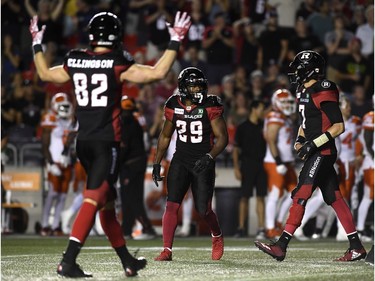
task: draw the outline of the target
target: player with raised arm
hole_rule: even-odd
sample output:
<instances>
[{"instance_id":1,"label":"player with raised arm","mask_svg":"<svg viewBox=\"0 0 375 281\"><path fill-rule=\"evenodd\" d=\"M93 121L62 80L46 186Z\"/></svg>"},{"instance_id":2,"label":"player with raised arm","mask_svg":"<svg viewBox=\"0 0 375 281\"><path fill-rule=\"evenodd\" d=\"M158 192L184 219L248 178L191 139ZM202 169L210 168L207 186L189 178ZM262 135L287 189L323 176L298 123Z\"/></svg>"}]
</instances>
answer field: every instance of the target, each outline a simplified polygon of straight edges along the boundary
<instances>
[{"instance_id":1,"label":"player with raised arm","mask_svg":"<svg viewBox=\"0 0 375 281\"><path fill-rule=\"evenodd\" d=\"M99 211L101 224L107 237L120 259L126 276L135 276L139 270L146 266L146 259L136 259L128 252L121 227L117 220L114 207L115 191L114 184L118 176L118 169L120 134L121 91L123 82L146 83L165 78L175 59L181 42L190 27L190 17L185 13L177 12L175 19L174 26L167 24L171 39L167 49L154 66L137 64L129 53L122 49L122 24L115 14L107 12L102 12L93 16L88 25L89 40L91 49L76 49L68 52L62 65L49 68L46 61L41 44L45 27L39 29L37 16L33 17L29 27L32 37L32 45L34 53L34 62L39 76L42 81L62 83L72 80L76 97L76 115L79 125L76 148L78 157L87 173L87 187L83 194L84 198L83 203L73 225L67 248L57 269L59 275L72 278L87 277L93 276L84 272L75 261L95 221L95 215Z\"/></svg>"},{"instance_id":2,"label":"player with raised arm","mask_svg":"<svg viewBox=\"0 0 375 281\"><path fill-rule=\"evenodd\" d=\"M293 71L289 75L292 83L298 83L296 93L300 122L297 138L294 147L298 155L304 162L299 177L297 186L292 193L293 202L289 212L289 216L286 222L285 228L280 238L276 242L268 244L255 240L256 247L279 261L285 260L286 249L295 231L300 225L304 215L306 204L316 187L320 188L325 202L332 207L345 230L350 244L349 248L342 257L335 259L335 261L349 262L366 258L366 252L358 236L352 214L348 206L340 193L338 179L334 166L337 156L337 152L334 139L344 132L344 122L339 106L339 93L335 83L323 78L325 66L324 58L318 53L307 49L297 54L289 66Z\"/></svg>"},{"instance_id":3,"label":"player with raised arm","mask_svg":"<svg viewBox=\"0 0 375 281\"><path fill-rule=\"evenodd\" d=\"M191 187L196 210L209 226L212 237L212 260L220 260L224 251L224 240L216 215L213 211L211 205L215 180L215 159L226 147L228 140L226 125L223 115L223 106L219 97L212 95L207 95L208 82L200 70L194 67L188 67L181 71L178 78L178 85L179 93L171 96L166 102L164 110L165 119L163 129L159 136L153 168L153 179L156 185L164 178L160 174L161 167L160 163L169 145L173 132L177 131L176 149L170 165L167 177L167 201L163 218L163 250L155 261L171 261L174 236L178 221L178 212L182 201L189 187Z\"/></svg>"}]
</instances>

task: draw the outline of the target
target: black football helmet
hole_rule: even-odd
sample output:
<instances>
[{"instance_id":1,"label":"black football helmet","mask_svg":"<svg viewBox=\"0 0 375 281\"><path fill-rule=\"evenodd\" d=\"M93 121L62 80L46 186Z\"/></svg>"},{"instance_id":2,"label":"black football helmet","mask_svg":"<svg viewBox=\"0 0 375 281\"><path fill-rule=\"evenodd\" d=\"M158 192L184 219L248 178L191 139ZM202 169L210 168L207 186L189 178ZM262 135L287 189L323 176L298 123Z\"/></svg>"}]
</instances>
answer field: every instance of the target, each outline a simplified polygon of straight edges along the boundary
<instances>
[{"instance_id":1,"label":"black football helmet","mask_svg":"<svg viewBox=\"0 0 375 281\"><path fill-rule=\"evenodd\" d=\"M110 48L114 48L119 46L121 42L122 38L122 25L120 21L117 16L109 12L100 12L93 16L88 25L89 36L90 46L93 48L98 46Z\"/></svg>"},{"instance_id":2,"label":"black football helmet","mask_svg":"<svg viewBox=\"0 0 375 281\"><path fill-rule=\"evenodd\" d=\"M187 99L191 100L195 104L203 104L207 97L208 85L207 80L204 75L202 71L195 67L190 67L183 69L180 73L178 77L178 88L182 99ZM199 89L192 89L192 87L199 87Z\"/></svg>"},{"instance_id":3,"label":"black football helmet","mask_svg":"<svg viewBox=\"0 0 375 281\"><path fill-rule=\"evenodd\" d=\"M312 79L318 79L324 77L325 65L325 61L323 57L318 53L314 51L309 50L305 50L300 52L295 56L293 60L289 65L292 71L291 73L288 73L289 78L291 83L295 83L300 84L308 81Z\"/></svg>"}]
</instances>

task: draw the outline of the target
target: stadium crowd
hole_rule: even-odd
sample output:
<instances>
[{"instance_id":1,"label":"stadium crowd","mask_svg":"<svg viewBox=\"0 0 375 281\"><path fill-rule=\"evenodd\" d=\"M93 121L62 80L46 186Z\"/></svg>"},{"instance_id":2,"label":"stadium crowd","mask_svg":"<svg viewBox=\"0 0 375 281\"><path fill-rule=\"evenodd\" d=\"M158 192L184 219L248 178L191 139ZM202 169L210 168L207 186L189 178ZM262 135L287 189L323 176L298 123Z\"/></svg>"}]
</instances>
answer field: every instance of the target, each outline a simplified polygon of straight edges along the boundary
<instances>
[{"instance_id":1,"label":"stadium crowd","mask_svg":"<svg viewBox=\"0 0 375 281\"><path fill-rule=\"evenodd\" d=\"M51 100L57 93L65 93L74 106L74 94L71 83L62 84L44 83L39 79L35 69L28 28L31 17L38 14L40 25L47 25L43 40L44 51L49 66L60 65L67 50L88 46L87 23L98 11L110 11L119 16L123 23L124 29L123 45L134 57L136 63L153 64L168 46L169 36L165 23L172 21L177 10L186 11L192 17L192 24L182 46L178 59L174 64L166 79L156 83L144 84L123 83L123 94L135 100L137 107L136 116L142 123L149 160L151 165L156 143L163 124L163 107L166 100L176 91L178 73L187 66L194 66L202 70L209 83L208 93L219 96L224 103L224 116L228 126L229 143L225 151L218 158L218 165L233 167L232 154L235 143L236 128L247 119L250 113L250 104L258 100L265 104L264 116L272 110L272 96L277 89L288 89L293 95L294 91L288 79L288 66L296 54L303 50L314 50L323 55L327 63L326 76L340 87L344 111L347 103L350 111L346 120L351 116L357 116L358 128L363 117L373 109L374 79L374 13L372 1L360 0L306 0L292 1L260 0L170 0L137 0L121 1L99 0L95 1L81 0L3 0L2 5L2 40L1 115L2 137L7 136L10 142L17 142L20 138L27 137L37 141L42 139L43 125L42 118L51 108ZM357 183L363 175L359 164L361 153L358 148L356 160ZM279 232L275 229L266 231L260 228L258 233L273 239ZM372 239L370 234L361 226L362 236ZM345 197L351 205L351 187ZM346 167L338 167L342 177Z\"/></svg>"}]
</instances>

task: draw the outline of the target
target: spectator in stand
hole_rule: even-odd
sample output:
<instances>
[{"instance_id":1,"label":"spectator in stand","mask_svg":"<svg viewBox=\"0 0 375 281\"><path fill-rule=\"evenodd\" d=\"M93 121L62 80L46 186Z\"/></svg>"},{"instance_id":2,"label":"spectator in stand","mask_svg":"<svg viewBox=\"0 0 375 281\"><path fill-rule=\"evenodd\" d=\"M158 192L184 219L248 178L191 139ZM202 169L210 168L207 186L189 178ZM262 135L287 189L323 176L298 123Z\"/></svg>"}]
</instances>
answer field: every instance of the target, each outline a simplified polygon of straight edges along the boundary
<instances>
[{"instance_id":1,"label":"spectator in stand","mask_svg":"<svg viewBox=\"0 0 375 281\"><path fill-rule=\"evenodd\" d=\"M249 113L248 110L249 100L246 94L241 92L237 92L234 98L233 105L230 109L229 116L231 116L233 121L233 124L236 126L242 122L247 118Z\"/></svg>"},{"instance_id":2,"label":"spectator in stand","mask_svg":"<svg viewBox=\"0 0 375 281\"><path fill-rule=\"evenodd\" d=\"M199 49L197 45L198 44L191 44L186 49L184 59L180 61L181 67L183 69L187 67L195 67L202 70L202 71L206 76L207 74L207 66L206 62L200 59L199 56ZM194 25L194 21L193 24L191 25ZM189 32L191 29L190 27Z\"/></svg>"},{"instance_id":3,"label":"spectator in stand","mask_svg":"<svg viewBox=\"0 0 375 281\"><path fill-rule=\"evenodd\" d=\"M149 40L153 45L157 47L158 50L164 50L169 42L169 35L168 30L166 24L167 22L171 23L173 19L173 15L175 14L175 7L166 0L159 0L152 3L148 5L145 11L146 15L145 16L145 21L148 27L148 32Z\"/></svg>"},{"instance_id":4,"label":"spectator in stand","mask_svg":"<svg viewBox=\"0 0 375 281\"><path fill-rule=\"evenodd\" d=\"M260 33L264 30L264 22L266 18L267 9L269 8L268 1L269 0L244 0L246 1L242 1L242 18L247 17L250 19L255 31L256 37L259 37Z\"/></svg>"},{"instance_id":5,"label":"spectator in stand","mask_svg":"<svg viewBox=\"0 0 375 281\"><path fill-rule=\"evenodd\" d=\"M174 71L171 69L168 73L165 79L161 80L160 82L156 84L156 86L154 90L154 95L155 95L162 98L166 101L174 92L177 86L177 77Z\"/></svg>"},{"instance_id":6,"label":"spectator in stand","mask_svg":"<svg viewBox=\"0 0 375 281\"><path fill-rule=\"evenodd\" d=\"M3 0L1 3L1 28L2 34L7 33L13 37L13 41L17 44L21 43L20 42L20 36L22 28L25 22L25 16L23 15L23 11L22 7L23 5L23 1L13 0Z\"/></svg>"},{"instance_id":7,"label":"spectator in stand","mask_svg":"<svg viewBox=\"0 0 375 281\"><path fill-rule=\"evenodd\" d=\"M204 33L205 29L208 25L208 21L206 17L204 16L203 11L203 7L204 5L201 0L192 0L191 3L191 16L192 24L190 28L186 37L187 48L191 48L189 47L194 46L200 51L202 47L202 41L204 37ZM196 66L194 66L198 68L200 67ZM206 74L203 70L202 71Z\"/></svg>"},{"instance_id":8,"label":"spectator in stand","mask_svg":"<svg viewBox=\"0 0 375 281\"><path fill-rule=\"evenodd\" d=\"M359 84L355 84L352 91L351 98L351 102L352 114L357 116L361 118L368 112L372 110L373 106L371 100L367 100L366 97L365 91L363 85Z\"/></svg>"},{"instance_id":9,"label":"spectator in stand","mask_svg":"<svg viewBox=\"0 0 375 281\"><path fill-rule=\"evenodd\" d=\"M248 94L250 87L249 81L247 79L247 75L246 70L244 66L239 65L239 66L236 67L234 72L233 74L233 78L234 88L235 92L242 92Z\"/></svg>"},{"instance_id":10,"label":"spectator in stand","mask_svg":"<svg viewBox=\"0 0 375 281\"><path fill-rule=\"evenodd\" d=\"M235 57L236 64L244 66L246 69L247 73L251 73L252 71L256 69L256 61L258 49L258 41L255 35L255 31L250 19L248 18L241 18L233 23L233 29L235 41L236 42L235 46L236 59Z\"/></svg>"},{"instance_id":11,"label":"spectator in stand","mask_svg":"<svg viewBox=\"0 0 375 281\"><path fill-rule=\"evenodd\" d=\"M75 29L78 33L78 47L86 47L89 43L89 38L87 35L88 29L87 27L90 20L98 11L95 6L91 4L91 1L87 0L76 0L76 4L77 8L76 14L73 20L75 27Z\"/></svg>"},{"instance_id":12,"label":"spectator in stand","mask_svg":"<svg viewBox=\"0 0 375 281\"><path fill-rule=\"evenodd\" d=\"M289 39L288 52L288 61L292 61L296 54L304 50L313 50L317 52L321 52L324 51L324 46L315 35L311 34L304 18L302 17L297 17L295 24L295 34Z\"/></svg>"},{"instance_id":13,"label":"spectator in stand","mask_svg":"<svg viewBox=\"0 0 375 281\"><path fill-rule=\"evenodd\" d=\"M328 0L321 0L320 5L316 5L319 7L318 11L313 12L307 19L307 23L313 34L318 37L318 38L323 45L325 41L325 34L333 30L333 20L330 14L330 1Z\"/></svg>"},{"instance_id":14,"label":"spectator in stand","mask_svg":"<svg viewBox=\"0 0 375 281\"><path fill-rule=\"evenodd\" d=\"M264 88L264 79L263 72L259 70L254 70L250 75L250 92L249 97L252 101L255 100L264 100L266 96Z\"/></svg>"},{"instance_id":15,"label":"spectator in stand","mask_svg":"<svg viewBox=\"0 0 375 281\"><path fill-rule=\"evenodd\" d=\"M32 82L29 80L24 80L22 85L23 97L19 102L19 109L20 107L19 118L20 122L27 126L29 126L35 129L40 124L42 112L44 107L44 97L41 99L36 96L32 86Z\"/></svg>"},{"instance_id":16,"label":"spectator in stand","mask_svg":"<svg viewBox=\"0 0 375 281\"><path fill-rule=\"evenodd\" d=\"M10 128L16 125L16 111L14 107L13 101L10 99L10 95L9 91L6 87L6 86L2 84L1 87L1 127L4 132L7 132L9 128Z\"/></svg>"},{"instance_id":17,"label":"spectator in stand","mask_svg":"<svg viewBox=\"0 0 375 281\"><path fill-rule=\"evenodd\" d=\"M356 5L354 8L352 17L351 22L348 28L351 32L356 33L357 30L359 26L366 24L366 19L365 14L364 7L360 5Z\"/></svg>"},{"instance_id":18,"label":"spectator in stand","mask_svg":"<svg viewBox=\"0 0 375 281\"><path fill-rule=\"evenodd\" d=\"M3 83L10 84L13 75L19 70L21 62L21 58L20 53L18 47L14 44L13 37L9 34L5 34L3 38L2 39L2 71L1 79Z\"/></svg>"},{"instance_id":19,"label":"spectator in stand","mask_svg":"<svg viewBox=\"0 0 375 281\"><path fill-rule=\"evenodd\" d=\"M155 112L158 110L159 106L165 102L165 99L161 97L154 94L155 86L154 82L143 86L139 94L139 100L142 104L143 105L144 115L149 128L151 126L155 115Z\"/></svg>"},{"instance_id":20,"label":"spectator in stand","mask_svg":"<svg viewBox=\"0 0 375 281\"><path fill-rule=\"evenodd\" d=\"M313 0L304 0L301 4L299 9L297 10L296 15L296 19L301 18L305 19L306 21L308 17L316 11L315 2L317 1Z\"/></svg>"},{"instance_id":21,"label":"spectator in stand","mask_svg":"<svg viewBox=\"0 0 375 281\"><path fill-rule=\"evenodd\" d=\"M229 117L229 113L231 108L233 105L235 98L235 92L234 87L233 76L231 75L225 75L222 81L220 96L224 107L224 116L225 118Z\"/></svg>"},{"instance_id":22,"label":"spectator in stand","mask_svg":"<svg viewBox=\"0 0 375 281\"><path fill-rule=\"evenodd\" d=\"M225 14L220 12L215 15L214 19L214 24L208 27L205 31L204 39L202 45L205 50L207 61L207 78L210 84L214 84L218 85L221 84L221 81L224 76L232 72L233 54L234 42L232 28L226 25Z\"/></svg>"},{"instance_id":23,"label":"spectator in stand","mask_svg":"<svg viewBox=\"0 0 375 281\"><path fill-rule=\"evenodd\" d=\"M267 179L265 171L263 167L263 161L266 149L266 143L263 134L263 124L262 120L264 112L264 103L260 101L253 101L250 105L250 112L247 117L237 128L235 135L235 140L233 152L233 162L235 177L241 181L241 197L239 205L239 215L238 228L235 237L242 237L246 236L247 232L245 228L248 215L248 210L249 198L253 196L255 187L256 191L256 212L258 220L258 230L257 237L264 238L265 208L265 197L267 193Z\"/></svg>"},{"instance_id":24,"label":"spectator in stand","mask_svg":"<svg viewBox=\"0 0 375 281\"><path fill-rule=\"evenodd\" d=\"M348 44L348 48L349 54L344 57L341 61L337 68L336 76L338 81L340 81L338 84L340 88L346 95L350 95L354 84L358 83L359 84L363 85L364 89L366 93L370 87L371 79L370 75L371 71L370 67L368 60L361 55L361 42L359 38L353 37Z\"/></svg>"},{"instance_id":25,"label":"spectator in stand","mask_svg":"<svg viewBox=\"0 0 375 281\"><path fill-rule=\"evenodd\" d=\"M62 31L62 26L59 20L63 9L64 4L64 0L58 0L57 3L47 0L39 0L37 4L37 9L34 8L30 2L30 0L25 0L25 7L27 12L30 17L36 16L37 15L39 19L39 25L41 26L45 25L46 27L45 32L42 43L45 44L52 41L58 44L61 43L62 35L61 37Z\"/></svg>"},{"instance_id":26,"label":"spectator in stand","mask_svg":"<svg viewBox=\"0 0 375 281\"><path fill-rule=\"evenodd\" d=\"M374 5L369 5L371 6L368 6L365 12L367 23L361 25L357 28L356 32L356 36L360 39L362 43L362 47L361 51L362 55L368 58L371 54L372 56L374 52Z\"/></svg>"},{"instance_id":27,"label":"spectator in stand","mask_svg":"<svg viewBox=\"0 0 375 281\"><path fill-rule=\"evenodd\" d=\"M228 21L230 2L229 0L208 0L206 1L205 2L205 13L208 17L209 21L211 25L215 25L214 24L216 20L216 16L218 13L222 13Z\"/></svg>"},{"instance_id":28,"label":"spectator in stand","mask_svg":"<svg viewBox=\"0 0 375 281\"><path fill-rule=\"evenodd\" d=\"M278 16L275 11L271 11L266 25L266 29L261 34L259 38L259 46L257 56L257 63L258 69L266 70L271 61L276 62L281 68L286 58L288 50L288 41L286 35L278 25Z\"/></svg>"},{"instance_id":29,"label":"spectator in stand","mask_svg":"<svg viewBox=\"0 0 375 281\"><path fill-rule=\"evenodd\" d=\"M328 56L328 60L326 72L327 79L334 81L337 81L337 70L346 55L350 54L348 44L354 36L354 34L346 29L345 24L345 19L343 15L338 15L334 17L334 30L326 33L324 42L326 47Z\"/></svg>"}]
</instances>

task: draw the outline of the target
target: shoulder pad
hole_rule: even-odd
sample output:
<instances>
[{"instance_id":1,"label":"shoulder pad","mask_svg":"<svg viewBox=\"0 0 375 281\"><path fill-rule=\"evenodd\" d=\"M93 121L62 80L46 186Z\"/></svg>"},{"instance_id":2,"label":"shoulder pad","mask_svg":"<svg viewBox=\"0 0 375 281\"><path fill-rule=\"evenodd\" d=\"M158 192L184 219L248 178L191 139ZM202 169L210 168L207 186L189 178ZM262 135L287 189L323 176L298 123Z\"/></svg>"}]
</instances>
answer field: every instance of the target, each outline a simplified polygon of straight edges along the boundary
<instances>
[{"instance_id":1,"label":"shoulder pad","mask_svg":"<svg viewBox=\"0 0 375 281\"><path fill-rule=\"evenodd\" d=\"M174 108L178 102L179 96L179 94L174 94L170 96L165 103L165 107L172 108Z\"/></svg>"},{"instance_id":2,"label":"shoulder pad","mask_svg":"<svg viewBox=\"0 0 375 281\"><path fill-rule=\"evenodd\" d=\"M208 95L207 98L206 102L206 106L223 106L222 100L219 96L213 95Z\"/></svg>"}]
</instances>

